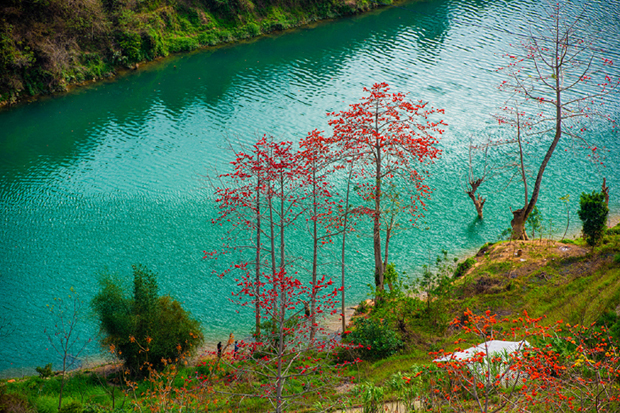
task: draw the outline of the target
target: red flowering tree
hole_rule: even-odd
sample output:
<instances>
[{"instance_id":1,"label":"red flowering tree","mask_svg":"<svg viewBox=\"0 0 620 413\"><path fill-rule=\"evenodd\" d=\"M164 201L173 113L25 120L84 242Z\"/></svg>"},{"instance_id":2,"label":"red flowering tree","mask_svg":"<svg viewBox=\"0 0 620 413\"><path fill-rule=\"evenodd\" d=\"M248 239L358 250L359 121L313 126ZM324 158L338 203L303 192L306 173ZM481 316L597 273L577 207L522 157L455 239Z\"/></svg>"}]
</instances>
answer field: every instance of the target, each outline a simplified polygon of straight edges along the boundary
<instances>
[{"instance_id":1,"label":"red flowering tree","mask_svg":"<svg viewBox=\"0 0 620 413\"><path fill-rule=\"evenodd\" d=\"M478 316L468 309L461 318L453 320L452 325L477 338L477 346L466 352L460 348L448 353L441 351L430 355L441 356L434 361L437 371L427 372L430 378L427 395L429 403L449 411L469 412L530 411L614 411L620 400L620 389L616 386L620 375L620 358L617 349L604 328L589 326L571 326L560 321L553 325L542 325L543 318L530 318L526 311L523 317L516 319L501 319L489 312ZM516 340L511 351L493 353L490 349L492 340Z\"/></svg>"},{"instance_id":2,"label":"red flowering tree","mask_svg":"<svg viewBox=\"0 0 620 413\"><path fill-rule=\"evenodd\" d=\"M350 105L349 109L338 113L334 112L329 114L333 118L328 122L334 129L332 136L321 137L323 144L330 148L332 158L344 164L352 165L356 170L356 175L364 180L357 185L360 195L371 204L365 210L367 215L373 219L373 244L375 267L375 284L378 291L384 289L384 273L389 252L390 233L385 235L385 244L381 239L385 227L382 216L384 208L382 203L386 181L390 181L403 192L401 196L401 208L408 212L413 221L422 214L418 207L424 207L424 199L430 195L431 190L424 182L426 172L417 168L433 161L440 154L440 150L435 146L437 142L436 136L443 133L444 120L431 121L430 116L436 113L443 113L443 110L432 108L424 101L412 102L403 93L391 93L387 83L377 83L370 89L363 89L369 94L362 98L361 102Z\"/></svg>"},{"instance_id":3,"label":"red flowering tree","mask_svg":"<svg viewBox=\"0 0 620 413\"><path fill-rule=\"evenodd\" d=\"M229 367L233 373L227 377L228 392L223 392L231 397L231 404L244 398L258 398L267 399L272 405L274 412L286 411L296 404L304 405L306 397L311 394L321 396L346 379L340 375L341 368L347 364L335 364L330 355L342 345L335 335L331 334L312 322L313 314L307 312L306 303L313 299L315 303L315 310L319 315L327 312L333 314L338 290L324 277L309 285L282 270L275 274L263 273L262 293L257 301L260 302L262 318L268 322L269 331L262 334L260 340L247 342L240 340L238 352L231 357L222 359ZM250 276L241 278L239 298L252 297L254 289L254 281Z\"/></svg>"},{"instance_id":4,"label":"red flowering tree","mask_svg":"<svg viewBox=\"0 0 620 413\"><path fill-rule=\"evenodd\" d=\"M246 152L240 151L235 153L236 159L231 163L233 171L218 176L219 184L215 189L216 200L220 213L218 218L213 220L213 224L227 225L227 233L224 243L224 250L218 253L205 251L205 258L217 258L221 255L247 250L252 251L254 260L244 262L245 266L252 264L255 277L255 297L259 294L260 279L263 249L262 239L263 229L264 200L271 176L267 172L269 164L268 156L271 151L272 142L264 135L258 142L253 145ZM255 319L255 334L260 335L260 305L256 301L254 305ZM224 273L228 273L235 265L231 265Z\"/></svg>"},{"instance_id":5,"label":"red flowering tree","mask_svg":"<svg viewBox=\"0 0 620 413\"><path fill-rule=\"evenodd\" d=\"M231 396L267 398L272 404L276 412L281 412L289 404L309 393L317 394L334 381L334 365L328 356L338 345L336 338L327 334L317 323L317 318L328 312L333 313L337 289L332 286L332 281L319 274L318 250L322 244L330 241L330 230L323 225L332 207L330 188L325 179L327 170L323 155L318 146L304 146L301 152L294 151L291 142L278 142L263 138L247 153L238 153L231 173L219 176L232 185L217 189L217 200L222 210L217 223L230 225L227 244L231 250L251 248L255 253L255 261L241 253L235 255L226 273L235 273L238 290L232 294L240 304L255 307L257 331L252 342L240 342L234 358L225 360L234 374L226 377L230 384L238 385L248 377L259 378L252 381L252 389L240 394L237 387L231 388ZM313 245L310 271L312 277L309 282L302 282L297 274L306 266L299 256L290 254L286 246L293 233L298 237L305 215ZM239 241L250 238L247 248ZM239 232L249 234L245 238L238 236Z\"/></svg>"},{"instance_id":6,"label":"red flowering tree","mask_svg":"<svg viewBox=\"0 0 620 413\"><path fill-rule=\"evenodd\" d=\"M575 140L578 145L589 150L593 159L599 159L601 150L586 139L587 122L597 117L612 121L600 109L611 93L617 90L620 81L605 74L604 69L612 64L611 60L600 57L601 47L594 44L587 36L588 19L584 10L576 16L569 17L574 5L557 2L548 11L546 16L538 21L550 21L549 26L536 30L532 29L515 53L506 55L510 62L499 70L507 74L507 79L502 82L499 89L509 92L510 98L500 114L496 116L500 124L506 124L515 128L516 138L507 142L516 145L517 160L515 164L523 183L525 201L523 207L514 210L511 224L513 239L528 239L524 225L537 202L544 172L562 137L567 136ZM535 155L543 151L544 155L538 166L535 180L528 193L527 158L527 146L531 147L535 140L541 140L543 148L532 151Z\"/></svg>"},{"instance_id":7,"label":"red flowering tree","mask_svg":"<svg viewBox=\"0 0 620 413\"><path fill-rule=\"evenodd\" d=\"M312 255L310 267L311 279L311 284L316 286L319 275L319 249L324 245L332 242L332 232L331 218L336 202L332 200L333 187L328 181L330 175L334 172L328 147L323 144L320 131L314 130L300 142L299 160L306 175L306 181L304 186L307 221L312 242ZM310 338L314 339L316 332L316 304L316 291L313 291L310 298L309 311L312 316L312 325Z\"/></svg>"}]
</instances>

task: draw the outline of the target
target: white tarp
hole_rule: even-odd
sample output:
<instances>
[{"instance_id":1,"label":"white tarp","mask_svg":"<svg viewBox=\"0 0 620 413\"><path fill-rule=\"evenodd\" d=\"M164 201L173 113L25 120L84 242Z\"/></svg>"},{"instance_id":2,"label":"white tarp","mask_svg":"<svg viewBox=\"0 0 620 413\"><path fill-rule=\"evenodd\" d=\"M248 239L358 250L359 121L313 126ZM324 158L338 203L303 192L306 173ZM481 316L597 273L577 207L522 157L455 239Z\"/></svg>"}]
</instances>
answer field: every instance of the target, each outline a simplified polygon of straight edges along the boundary
<instances>
[{"instance_id":1,"label":"white tarp","mask_svg":"<svg viewBox=\"0 0 620 413\"><path fill-rule=\"evenodd\" d=\"M513 363L509 355L523 350L524 348L529 347L529 343L525 340L518 342L514 342L498 340L492 340L464 350L445 357L434 360L434 362L446 362L452 360L459 360L468 363L469 370L477 377L479 382L489 384L488 381L493 377L499 377L499 380L504 387L514 385L524 374L518 370L511 371L511 366ZM481 353L485 355L481 361L476 355ZM498 357L502 360L491 360ZM467 361L475 357L476 360Z\"/></svg>"},{"instance_id":2,"label":"white tarp","mask_svg":"<svg viewBox=\"0 0 620 413\"><path fill-rule=\"evenodd\" d=\"M436 362L440 362L452 360L466 360L471 358L478 353L484 353L485 355L496 356L508 355L521 350L529 346L529 343L525 340L519 342L515 342L499 340L492 340L486 342L459 352L456 352L452 355L434 360Z\"/></svg>"}]
</instances>

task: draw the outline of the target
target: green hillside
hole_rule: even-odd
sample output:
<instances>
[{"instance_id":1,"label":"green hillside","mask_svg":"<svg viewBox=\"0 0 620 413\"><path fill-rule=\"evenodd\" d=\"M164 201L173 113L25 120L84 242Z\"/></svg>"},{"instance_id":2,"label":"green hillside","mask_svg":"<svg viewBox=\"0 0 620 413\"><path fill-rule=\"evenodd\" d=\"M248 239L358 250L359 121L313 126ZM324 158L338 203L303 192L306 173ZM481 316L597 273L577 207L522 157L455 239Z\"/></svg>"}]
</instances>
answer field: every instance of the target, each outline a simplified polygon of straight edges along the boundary
<instances>
[{"instance_id":1,"label":"green hillside","mask_svg":"<svg viewBox=\"0 0 620 413\"><path fill-rule=\"evenodd\" d=\"M317 20L359 13L391 2L391 0L294 0L290 1L270 0L263 1L237 0L8 0L0 5L0 106L10 104L30 96L65 91L69 85L112 76L119 67L136 68L139 62L148 61L174 53L245 39L306 24Z\"/></svg>"}]
</instances>

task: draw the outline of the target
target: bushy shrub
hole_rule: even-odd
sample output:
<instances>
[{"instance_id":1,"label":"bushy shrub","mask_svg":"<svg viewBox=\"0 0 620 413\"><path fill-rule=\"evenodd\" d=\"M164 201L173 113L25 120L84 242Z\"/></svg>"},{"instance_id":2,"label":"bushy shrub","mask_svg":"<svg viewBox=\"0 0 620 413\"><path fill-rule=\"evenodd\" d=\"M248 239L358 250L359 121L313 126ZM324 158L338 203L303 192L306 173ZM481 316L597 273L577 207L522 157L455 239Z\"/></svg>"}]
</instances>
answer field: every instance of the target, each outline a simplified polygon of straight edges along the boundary
<instances>
[{"instance_id":1,"label":"bushy shrub","mask_svg":"<svg viewBox=\"0 0 620 413\"><path fill-rule=\"evenodd\" d=\"M402 348L404 344L397 334L383 320L379 321L371 319L359 318L354 321L354 330L346 335L346 342L363 346L357 350L361 359L371 360L375 360L388 357L395 353Z\"/></svg>"},{"instance_id":2,"label":"bushy shrub","mask_svg":"<svg viewBox=\"0 0 620 413\"><path fill-rule=\"evenodd\" d=\"M83 411L83 405L78 401L71 401L71 402L64 404L58 411L58 413L82 413Z\"/></svg>"},{"instance_id":3,"label":"bushy shrub","mask_svg":"<svg viewBox=\"0 0 620 413\"><path fill-rule=\"evenodd\" d=\"M458 264L455 271L453 276L454 278L458 278L464 275L466 271L473 267L473 266L476 262L476 261L473 257L469 257L471 258L467 258L464 262Z\"/></svg>"},{"instance_id":4,"label":"bushy shrub","mask_svg":"<svg viewBox=\"0 0 620 413\"><path fill-rule=\"evenodd\" d=\"M99 322L102 335L101 344L105 347L113 346L115 352L133 374L138 376L147 373L140 368L147 362L157 369L165 365L165 360L175 359L180 353L192 352L202 342L203 338L198 321L194 319L183 309L179 303L168 296L159 297L156 275L143 266L133 266L133 297L127 297L121 283L113 276L105 273L100 279L101 288L98 294L93 298L92 305Z\"/></svg>"},{"instance_id":5,"label":"bushy shrub","mask_svg":"<svg viewBox=\"0 0 620 413\"><path fill-rule=\"evenodd\" d=\"M608 329L608 333L616 343L620 342L620 317L613 311L607 311L600 315L600 316L596 322L597 327L604 327Z\"/></svg>"},{"instance_id":6,"label":"bushy shrub","mask_svg":"<svg viewBox=\"0 0 620 413\"><path fill-rule=\"evenodd\" d=\"M191 51L196 49L200 46L198 40L192 37L180 37L176 38L169 39L168 46L168 50L174 53L178 52Z\"/></svg>"},{"instance_id":7,"label":"bushy shrub","mask_svg":"<svg viewBox=\"0 0 620 413\"><path fill-rule=\"evenodd\" d=\"M261 29L260 28L256 23L252 22L251 22L247 24L247 31L249 35L253 37L257 36L261 33Z\"/></svg>"},{"instance_id":8,"label":"bushy shrub","mask_svg":"<svg viewBox=\"0 0 620 413\"><path fill-rule=\"evenodd\" d=\"M580 199L580 208L578 212L579 217L583 223L582 231L587 243L592 246L598 244L601 240L605 232L606 222L609 210L605 202L605 198L604 193L593 191L592 194L582 193Z\"/></svg>"},{"instance_id":9,"label":"bushy shrub","mask_svg":"<svg viewBox=\"0 0 620 413\"><path fill-rule=\"evenodd\" d=\"M0 386L0 413L34 413L35 410L30 404L24 396L17 394L12 393L10 394L5 393L3 386Z\"/></svg>"},{"instance_id":10,"label":"bushy shrub","mask_svg":"<svg viewBox=\"0 0 620 413\"><path fill-rule=\"evenodd\" d=\"M43 378L47 378L52 376L53 374L52 367L52 363L48 363L50 364L45 365L45 367L36 367L36 371L39 375L39 377Z\"/></svg>"},{"instance_id":11,"label":"bushy shrub","mask_svg":"<svg viewBox=\"0 0 620 413\"><path fill-rule=\"evenodd\" d=\"M37 413L58 413L58 397L51 395L43 395L36 398L33 402L35 409Z\"/></svg>"},{"instance_id":12,"label":"bushy shrub","mask_svg":"<svg viewBox=\"0 0 620 413\"><path fill-rule=\"evenodd\" d=\"M611 228L606 230L606 234L611 235L620 235L620 228L619 226L615 226L617 227Z\"/></svg>"},{"instance_id":13,"label":"bushy shrub","mask_svg":"<svg viewBox=\"0 0 620 413\"><path fill-rule=\"evenodd\" d=\"M148 32L142 33L142 42L146 57L151 60L159 56L168 56L169 52L168 48L165 42L162 37L158 32L153 29L149 29Z\"/></svg>"},{"instance_id":14,"label":"bushy shrub","mask_svg":"<svg viewBox=\"0 0 620 413\"><path fill-rule=\"evenodd\" d=\"M137 62L143 60L142 49L142 41L141 37L138 33L134 32L124 32L119 35L118 41L120 46L122 50L123 55L126 57L128 62Z\"/></svg>"},{"instance_id":15,"label":"bushy shrub","mask_svg":"<svg viewBox=\"0 0 620 413\"><path fill-rule=\"evenodd\" d=\"M198 42L202 45L207 45L212 46L218 44L219 40L219 38L215 33L211 32L207 33L202 33L197 36L197 38Z\"/></svg>"}]
</instances>

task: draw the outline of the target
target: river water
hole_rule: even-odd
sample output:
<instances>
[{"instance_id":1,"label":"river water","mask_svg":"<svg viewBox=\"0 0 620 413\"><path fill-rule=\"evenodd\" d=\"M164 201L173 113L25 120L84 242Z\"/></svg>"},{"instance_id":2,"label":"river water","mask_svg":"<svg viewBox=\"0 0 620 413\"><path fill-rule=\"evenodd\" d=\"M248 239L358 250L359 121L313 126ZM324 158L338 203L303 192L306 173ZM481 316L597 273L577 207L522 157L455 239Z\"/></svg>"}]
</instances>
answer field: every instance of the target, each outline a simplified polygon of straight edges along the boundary
<instances>
[{"instance_id":1,"label":"river water","mask_svg":"<svg viewBox=\"0 0 620 413\"><path fill-rule=\"evenodd\" d=\"M98 289L98 273L113 272L130 281L132 264L142 263L159 274L160 291L177 299L200 320L208 341L224 340L232 330L242 336L248 332L251 319L229 300L233 281L212 276L212 262L203 260L203 251L217 249L220 235L210 222L215 212L207 177L224 170L232 157L226 143L251 143L264 133L296 142L312 129L328 130L326 112L342 110L363 96L362 88L385 80L392 88L445 109L446 132L440 142L444 155L431 167L427 183L435 190L424 217L413 230L396 235L391 255L398 269L413 277L443 249L458 257L492 240L509 226L510 208L518 208L522 198L521 186L501 174L479 190L488 197L484 222L475 221L475 210L462 190L469 139L479 142L486 136L500 137L511 132L498 128L491 116L507 97L496 89L505 76L494 70L504 64L502 55L532 27L545 26L538 1L485 1L407 2L360 16L320 24L240 44L173 57L110 81L76 89L71 93L0 112L0 320L6 328L1 330L0 369L4 375L31 374L33 367L59 361L43 330L54 326L47 305L56 297L66 297L72 286L87 304ZM559 198L570 194L571 232L578 231L576 214L580 192L599 189L604 176L611 188L610 208L614 214L620 212L620 145L617 130L606 123L590 126L592 143L608 150L603 166L593 162L568 138L561 144L546 173L539 203L547 231L559 239L566 224L566 208ZM373 269L371 237L353 237L348 262L348 292L351 305L366 297ZM608 57L618 59L620 3L602 1L587 12L588 25ZM97 327L86 305L80 330L82 338L96 337ZM100 348L93 341L82 354L85 359L99 358ZM619 121L618 99L608 102L607 113ZM542 151L544 147L532 144L531 152ZM617 65L607 69L618 76Z\"/></svg>"}]
</instances>

